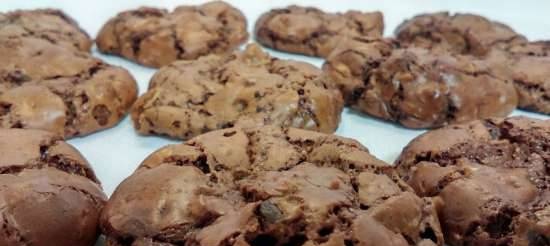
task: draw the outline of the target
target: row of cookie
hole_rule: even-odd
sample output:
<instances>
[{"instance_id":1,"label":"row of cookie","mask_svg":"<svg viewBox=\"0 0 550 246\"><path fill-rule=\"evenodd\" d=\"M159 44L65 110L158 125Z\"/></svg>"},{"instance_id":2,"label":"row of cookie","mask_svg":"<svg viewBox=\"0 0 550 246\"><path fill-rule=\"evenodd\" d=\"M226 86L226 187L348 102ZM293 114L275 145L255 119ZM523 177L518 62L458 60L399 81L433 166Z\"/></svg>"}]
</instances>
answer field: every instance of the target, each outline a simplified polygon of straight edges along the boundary
<instances>
[{"instance_id":1,"label":"row of cookie","mask_svg":"<svg viewBox=\"0 0 550 246\"><path fill-rule=\"evenodd\" d=\"M505 116L518 106L545 113L549 112L546 87L550 87L550 81L544 76L550 64L546 51L550 46L542 42L531 43L505 25L472 15L450 15L442 13L419 16L407 21L398 28L396 40L382 40L383 18L380 12L366 13L351 11L341 14L326 13L314 8L291 6L286 8L272 10L260 16L255 27L256 39L266 46L284 51L326 57L323 76L328 75L328 83L334 83L343 93L346 104L363 112L413 128L430 128L494 116ZM326 97L326 91L300 88L297 95L287 88L272 88L276 77L308 84L301 69L292 65L296 78L290 77L272 69L266 62L264 73L260 74L257 65L243 64L233 67L234 59L215 57L210 59L197 55L177 57L181 59L198 58L194 61L169 63L175 58L155 60L151 54L122 52L124 45L132 43L141 48L132 51L141 51L146 47L177 47L185 51L185 44L194 44L192 36L202 40L218 40L213 36L191 34L173 34L178 28L177 19L187 19L180 24L187 26L211 17L211 7L222 3L200 5L194 17L188 17L178 8L173 13L147 8L124 12L109 21L98 35L98 47L104 52L118 54L146 65L156 66L170 64L162 68L151 81L150 90L137 101L133 115L136 128L143 134L162 134L185 139L210 130L255 122L276 123L331 133L337 126L341 107L336 95ZM246 22L236 9L227 7L227 12L215 11L222 23L233 23L233 33L241 38L231 38L235 47L246 38ZM237 69L239 78L232 79L228 74ZM171 36L171 42L161 44L163 36ZM263 98L265 90L278 92ZM193 102L188 95L203 96ZM204 88L199 90L190 86L197 83ZM283 98L281 93L288 94L276 104L273 100ZM196 74L200 68L209 71ZM242 57L239 52L232 57ZM252 56L248 49L245 56ZM252 73L249 66L256 67Z\"/></svg>"},{"instance_id":2,"label":"row of cookie","mask_svg":"<svg viewBox=\"0 0 550 246\"><path fill-rule=\"evenodd\" d=\"M322 74L321 70L307 63L279 60L271 57L253 44L243 52L236 52L232 55L206 55L197 60L175 62L162 68L151 80L150 89L135 104L132 114L136 128L143 133L158 133L186 139L208 131L239 125L255 125L272 124L289 125L332 133L337 127L343 105L341 94ZM92 42L71 18L56 10L11 11L1 16L3 20L0 25L0 48L4 57L0 66L0 123L3 128L38 128L68 137L84 135L116 124L136 101L136 82L124 69L108 65L88 54ZM193 8L184 6L175 11L182 18L196 16L201 21L212 12L214 16L233 16L233 8L224 3L216 2ZM160 15L158 11L141 9L130 16L141 18ZM201 35L186 26L182 35ZM223 49L225 53L236 47L237 43ZM188 41L185 50L191 50L192 42ZM161 49L154 48L155 54L164 54ZM210 21L219 24L227 21L215 19ZM192 21L177 21L182 24L197 23ZM148 50L135 48L131 50Z\"/></svg>"},{"instance_id":3,"label":"row of cookie","mask_svg":"<svg viewBox=\"0 0 550 246\"><path fill-rule=\"evenodd\" d=\"M106 24L97 39L100 50L121 55L142 62L155 61L165 65L152 78L149 89L134 105L132 116L136 129L143 134L160 134L186 139L211 130L235 126L278 124L332 133L337 127L342 109L342 98L336 87L344 94L345 103L368 114L415 128L439 127L447 124L509 114L517 105L547 112L547 66L549 62L547 43L530 43L507 27L476 16L436 14L416 17L399 27L398 41L380 39L383 23L381 14L360 13L353 11L343 14L327 14L312 8L291 7L266 13L256 24L257 39L262 43L283 50L298 52L301 46L324 52L301 51L314 55L329 55L322 71L306 63L274 59L252 45L243 52L230 52L246 39L246 21L238 10L222 2L213 2L194 7L182 6L171 12L147 8L121 13ZM6 55L0 70L0 125L5 128L39 128L63 134L67 137L87 134L116 124L136 99L136 83L125 70L106 64L88 55L92 40L70 18L56 10L14 11L3 15L0 46ZM449 49L461 49L453 53Z\"/></svg>"},{"instance_id":4,"label":"row of cookie","mask_svg":"<svg viewBox=\"0 0 550 246\"><path fill-rule=\"evenodd\" d=\"M168 145L154 152L143 161L136 171L119 185L108 201L88 163L76 150L52 134L38 130L0 129L0 245L94 245L100 227L108 246L166 246L185 245L208 246L274 246L278 245L335 246L384 245L390 246L467 245L516 245L545 246L550 244L550 121L519 117L479 120L430 131L414 139L403 151L393 167L372 156L364 146L354 140L307 130L274 126L222 129L203 134L181 144Z\"/></svg>"},{"instance_id":5,"label":"row of cookie","mask_svg":"<svg viewBox=\"0 0 550 246\"><path fill-rule=\"evenodd\" d=\"M550 46L547 42L531 42L504 24L491 21L480 16L464 14L433 13L414 17L400 25L396 31L396 39L402 47L413 47L427 49L428 56L443 56L440 60L458 59L451 54L469 55L465 59L480 59L471 73L488 73L508 82L500 83L501 91L488 91L471 99L465 99L471 104L485 104L500 95L505 105L491 105L486 108L467 108L469 118L481 118L489 113L495 116L506 114L518 105L522 108L549 114L548 93L549 83L542 72L549 67L548 51ZM196 59L202 54L226 52L246 40L246 21L243 15L232 7L220 7L215 11L213 6L224 5L218 2L197 7L194 16L183 12L190 7L181 7L171 13L161 10L146 8L125 12L110 20L103 28L98 37L98 46L102 52L118 54L143 64L156 67L168 64L175 59ZM367 12L349 11L345 13L327 13L312 7L289 6L264 13L255 23L256 40L265 46L283 51L328 58L333 51L351 38L381 38L384 26L383 17L380 12ZM417 112L407 112L404 107L384 101L384 106L369 104L372 98L365 98L368 105L358 106L361 110L378 117L398 121L409 127L437 127L453 119L442 119L442 111L436 115L423 115ZM368 96L369 78L361 78L365 85L354 88L354 97ZM224 25L203 25L199 33L181 33L177 30L196 30L197 23L214 23L213 16ZM459 98L445 104L452 110L464 96L447 93L449 98ZM402 119L392 111L404 111L405 116L421 122L414 124ZM445 94L444 88L423 94L433 93L429 100L442 100L437 95ZM350 89L346 81L335 77L334 80L346 89ZM509 91L512 81L517 89L519 98ZM447 74L445 68L435 69L434 73ZM365 72L354 68L353 74L365 74ZM439 85L444 78L431 78ZM433 109L426 105L412 105L419 108ZM469 77L460 79L456 82L469 81ZM355 100L348 100L348 104L355 104ZM486 88L495 86L490 81ZM380 110L387 111L382 113L372 113ZM416 77L430 77L422 74ZM366 58L380 60L374 57Z\"/></svg>"}]
</instances>

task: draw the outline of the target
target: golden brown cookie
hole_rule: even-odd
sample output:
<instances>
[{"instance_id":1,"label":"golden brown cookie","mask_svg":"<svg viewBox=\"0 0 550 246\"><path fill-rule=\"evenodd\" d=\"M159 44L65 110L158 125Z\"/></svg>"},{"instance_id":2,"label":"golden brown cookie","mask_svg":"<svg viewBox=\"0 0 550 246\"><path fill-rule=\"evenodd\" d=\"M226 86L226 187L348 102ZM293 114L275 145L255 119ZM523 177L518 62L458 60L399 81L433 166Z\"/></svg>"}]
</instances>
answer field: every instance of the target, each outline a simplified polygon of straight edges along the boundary
<instances>
[{"instance_id":1,"label":"golden brown cookie","mask_svg":"<svg viewBox=\"0 0 550 246\"><path fill-rule=\"evenodd\" d=\"M390 40L355 38L342 43L329 57L323 67L331 79L338 84L344 95L347 104L358 110L382 119L397 122L408 128L432 128L454 123L462 122L489 117L505 116L515 109L518 103L517 95L513 84L508 80L494 75L488 63L472 56L454 54L447 52L416 47L402 49L397 43Z\"/></svg>"},{"instance_id":2,"label":"golden brown cookie","mask_svg":"<svg viewBox=\"0 0 550 246\"><path fill-rule=\"evenodd\" d=\"M465 124L449 126L441 129L430 131L414 139L403 151L396 164L401 175L415 190L421 197L435 197L442 201L439 213L447 244L453 245L528 245L537 246L550 245L550 120L540 120L523 117L511 117L504 119L492 119L475 121Z\"/></svg>"},{"instance_id":3,"label":"golden brown cookie","mask_svg":"<svg viewBox=\"0 0 550 246\"><path fill-rule=\"evenodd\" d=\"M123 12L108 21L101 29L96 40L99 50L103 52L121 56L147 66L156 67L167 65L175 60L192 60L204 55L228 53L246 41L248 37L246 29L246 19L240 11L227 3L220 1L215 1L195 6L179 6L172 12L162 9L146 7Z\"/></svg>"},{"instance_id":4,"label":"golden brown cookie","mask_svg":"<svg viewBox=\"0 0 550 246\"><path fill-rule=\"evenodd\" d=\"M367 149L354 140L300 129L265 126L245 129L227 129L214 131L194 138L183 144L171 145L162 148L149 156L130 177L120 184L102 212L101 225L109 246L152 245L240 246L325 245L381 245L397 246L418 245L444 245L438 219L431 199L417 197L408 186L399 179L392 167L370 155Z\"/></svg>"},{"instance_id":5,"label":"golden brown cookie","mask_svg":"<svg viewBox=\"0 0 550 246\"><path fill-rule=\"evenodd\" d=\"M382 36L384 27L383 16L381 12L370 12L348 11L344 13L328 13L313 7L302 7L293 5L285 8L273 9L263 14L257 21L255 25L255 31L256 39L259 43L277 50L314 56L327 57L330 53L338 44L342 38L359 36L378 37Z\"/></svg>"},{"instance_id":6,"label":"golden brown cookie","mask_svg":"<svg viewBox=\"0 0 550 246\"><path fill-rule=\"evenodd\" d=\"M120 121L135 100L137 93L137 86L132 76L124 69L109 65L93 57L87 53L68 48L63 45L56 45L51 42L41 38L22 36L24 37L0 37L0 52L3 56L0 60L0 128L33 128L47 130L66 137L81 136L113 126Z\"/></svg>"},{"instance_id":7,"label":"golden brown cookie","mask_svg":"<svg viewBox=\"0 0 550 246\"><path fill-rule=\"evenodd\" d=\"M236 126L256 126L270 124L298 127L329 133L334 132L338 125L343 105L342 95L319 69L307 63L290 60L282 60L270 56L257 45L250 45L243 51L237 51L230 55L213 55L202 57L194 61L178 61L162 68L151 79L148 91L137 100L132 111L132 117L136 129L143 134L160 134L183 139L187 139L208 131Z\"/></svg>"},{"instance_id":8,"label":"golden brown cookie","mask_svg":"<svg viewBox=\"0 0 550 246\"><path fill-rule=\"evenodd\" d=\"M88 246L94 245L98 236L98 220L100 212L107 199L100 186L91 167L76 149L62 141L62 137L40 130L16 129L0 129L0 245L33 245L56 246L73 246L77 245Z\"/></svg>"}]
</instances>

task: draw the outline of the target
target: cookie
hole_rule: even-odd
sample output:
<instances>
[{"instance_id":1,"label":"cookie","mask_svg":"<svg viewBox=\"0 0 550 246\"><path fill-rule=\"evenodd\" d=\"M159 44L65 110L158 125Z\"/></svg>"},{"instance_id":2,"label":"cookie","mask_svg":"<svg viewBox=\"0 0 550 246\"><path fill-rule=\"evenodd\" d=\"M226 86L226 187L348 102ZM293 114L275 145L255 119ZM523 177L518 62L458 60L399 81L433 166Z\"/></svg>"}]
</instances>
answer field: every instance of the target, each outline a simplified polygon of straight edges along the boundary
<instances>
[{"instance_id":1,"label":"cookie","mask_svg":"<svg viewBox=\"0 0 550 246\"><path fill-rule=\"evenodd\" d=\"M265 126L249 128L235 128L212 131L183 143L164 147L147 157L134 173L119 185L102 212L100 224L109 246L140 245L255 246L280 245L375 245L382 240L388 245L443 245L441 230L432 200L418 198L407 185L400 180L392 167L370 155L367 149L354 140L300 129Z\"/></svg>"},{"instance_id":2,"label":"cookie","mask_svg":"<svg viewBox=\"0 0 550 246\"><path fill-rule=\"evenodd\" d=\"M124 69L107 64L85 52L55 44L42 38L30 36L4 38L0 36L0 52L3 56L0 60L0 128L33 128L47 130L66 137L81 136L106 128L113 126L120 121L137 97L137 85L131 75Z\"/></svg>"},{"instance_id":3,"label":"cookie","mask_svg":"<svg viewBox=\"0 0 550 246\"><path fill-rule=\"evenodd\" d=\"M99 32L96 42L100 51L121 56L146 66L157 67L167 65L175 60L193 60L203 55L228 53L246 41L248 37L246 20L244 16L239 10L228 4L220 1L215 1L196 6L179 6L172 12L162 9L144 7L123 12L108 21Z\"/></svg>"},{"instance_id":4,"label":"cookie","mask_svg":"<svg viewBox=\"0 0 550 246\"><path fill-rule=\"evenodd\" d=\"M442 227L448 244L453 245L524 245L541 246L550 244L550 121L533 119L522 117L511 117L504 119L496 119L480 120L460 125L455 125L428 132L416 138L404 149L396 163L398 169L402 176L415 190L421 197L435 197L443 202L439 212Z\"/></svg>"},{"instance_id":5,"label":"cookie","mask_svg":"<svg viewBox=\"0 0 550 246\"><path fill-rule=\"evenodd\" d=\"M243 51L236 51L230 55L213 55L202 57L193 61L177 61L160 69L152 78L147 92L138 99L132 108L132 119L138 132L144 134L160 134L182 139L186 139L210 131L222 128L265 125L274 124L309 129L329 133L334 132L338 125L343 105L342 95L318 68L307 63L289 60L281 60L273 57L261 50L259 46L251 44Z\"/></svg>"},{"instance_id":6,"label":"cookie","mask_svg":"<svg viewBox=\"0 0 550 246\"><path fill-rule=\"evenodd\" d=\"M465 14L457 13L452 15L447 12L432 13L419 15L403 22L395 31L396 38L404 44L425 48L450 50L456 53L482 56L486 54L493 48L505 48L511 45L523 43L527 41L525 37L517 33L510 27L505 24L474 14Z\"/></svg>"},{"instance_id":7,"label":"cookie","mask_svg":"<svg viewBox=\"0 0 550 246\"><path fill-rule=\"evenodd\" d=\"M381 12L370 12L348 11L344 13L328 13L313 7L302 7L293 5L285 8L273 9L261 15L255 25L255 35L258 42L268 47L278 50L289 52L321 57L327 57L343 37L367 36L372 37L382 37L384 27L383 16Z\"/></svg>"},{"instance_id":8,"label":"cookie","mask_svg":"<svg viewBox=\"0 0 550 246\"><path fill-rule=\"evenodd\" d=\"M486 58L490 63L493 69L501 76L514 82L519 98L519 108L545 114L550 114L550 42L530 42L528 43L512 46L503 51L492 51Z\"/></svg>"},{"instance_id":9,"label":"cookie","mask_svg":"<svg viewBox=\"0 0 550 246\"><path fill-rule=\"evenodd\" d=\"M72 246L76 245L93 246L98 236L98 220L101 210L107 199L91 167L78 151L54 134L39 130L17 129L0 129L0 245L39 245Z\"/></svg>"},{"instance_id":10,"label":"cookie","mask_svg":"<svg viewBox=\"0 0 550 246\"><path fill-rule=\"evenodd\" d=\"M429 128L440 127L448 124L462 122L489 117L500 117L508 115L517 105L517 96L513 84L508 80L495 76L487 63L472 56L454 54L437 50L416 47L402 48L392 40L354 38L341 43L327 59L323 69L333 81L337 83L343 92L346 103L355 109L384 120L393 121L409 128Z\"/></svg>"},{"instance_id":11,"label":"cookie","mask_svg":"<svg viewBox=\"0 0 550 246\"><path fill-rule=\"evenodd\" d=\"M4 13L0 13L0 38L21 37L34 37L66 48L89 52L92 42L87 33L83 31L73 19L60 10L54 9L37 9L35 10L21 10Z\"/></svg>"}]
</instances>

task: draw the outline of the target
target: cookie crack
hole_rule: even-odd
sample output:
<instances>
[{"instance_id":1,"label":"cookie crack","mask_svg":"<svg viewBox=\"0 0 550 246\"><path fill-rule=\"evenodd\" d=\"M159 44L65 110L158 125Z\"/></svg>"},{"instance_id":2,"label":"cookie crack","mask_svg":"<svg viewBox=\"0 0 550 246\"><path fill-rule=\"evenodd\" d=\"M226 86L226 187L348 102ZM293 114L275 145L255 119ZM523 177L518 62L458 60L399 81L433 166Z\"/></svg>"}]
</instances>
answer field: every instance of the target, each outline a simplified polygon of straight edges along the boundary
<instances>
[{"instance_id":1,"label":"cookie crack","mask_svg":"<svg viewBox=\"0 0 550 246\"><path fill-rule=\"evenodd\" d=\"M93 205L98 209L100 209L104 206L105 202L103 198L102 197L98 197L87 191L87 190L72 186L68 186L55 184L51 184L51 185L60 189L60 191L66 189L74 191L83 195L90 201L92 201Z\"/></svg>"},{"instance_id":2,"label":"cookie crack","mask_svg":"<svg viewBox=\"0 0 550 246\"><path fill-rule=\"evenodd\" d=\"M0 230L2 230L4 235L9 239L15 239L17 245L25 246L29 245L29 244L26 239L22 234L22 230L19 229L16 224L12 223L8 220L8 216L3 212L0 212L0 218L2 219L1 223L2 227L0 227Z\"/></svg>"}]
</instances>

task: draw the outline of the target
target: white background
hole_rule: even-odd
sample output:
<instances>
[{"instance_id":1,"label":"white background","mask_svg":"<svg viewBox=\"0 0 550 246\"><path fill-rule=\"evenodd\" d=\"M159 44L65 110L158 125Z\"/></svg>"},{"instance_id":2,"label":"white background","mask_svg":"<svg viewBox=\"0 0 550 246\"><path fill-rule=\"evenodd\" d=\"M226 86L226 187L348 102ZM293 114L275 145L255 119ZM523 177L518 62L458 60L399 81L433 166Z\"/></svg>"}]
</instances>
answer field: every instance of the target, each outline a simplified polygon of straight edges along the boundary
<instances>
[{"instance_id":1,"label":"white background","mask_svg":"<svg viewBox=\"0 0 550 246\"><path fill-rule=\"evenodd\" d=\"M445 10L453 12L468 12L477 13L506 23L532 40L545 39L550 40L550 1L545 0L535 1L486 1L403 0L368 1L364 0L312 1L277 1L244 0L240 1L229 1L246 15L250 32L256 19L262 13L274 7L282 7L293 3L314 6L329 11L344 11L350 9L366 11L380 10L384 13L385 35L390 36L397 25L405 19L420 13ZM93 166L107 194L111 194L118 184L134 170L147 155L164 145L178 141L152 136L137 136L127 116L118 126L86 137L73 139L68 141L78 148ZM92 37L96 35L103 23L120 11L145 5L172 9L175 5L199 3L203 1L135 0L67 0L63 1L29 0L0 0L0 11L46 7L61 8L76 20ZM343 115L337 134L357 139L369 148L374 155L390 163L395 159L405 145L422 131L405 129L393 124L381 121L346 109ZM138 82L141 95L147 87L148 82L155 70L140 66L120 58L98 54L94 47L93 54L104 59L110 63L128 68ZM272 52L274 56L308 61L318 66L322 65L322 59ZM515 110L514 115L524 114L547 119L550 117L537 114L532 114Z\"/></svg>"}]
</instances>

